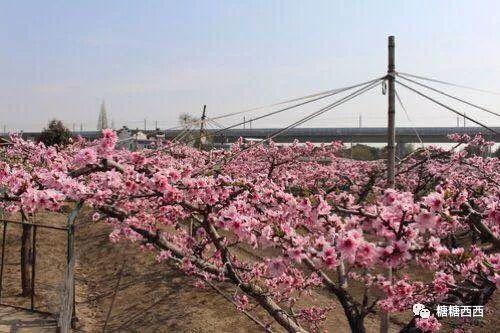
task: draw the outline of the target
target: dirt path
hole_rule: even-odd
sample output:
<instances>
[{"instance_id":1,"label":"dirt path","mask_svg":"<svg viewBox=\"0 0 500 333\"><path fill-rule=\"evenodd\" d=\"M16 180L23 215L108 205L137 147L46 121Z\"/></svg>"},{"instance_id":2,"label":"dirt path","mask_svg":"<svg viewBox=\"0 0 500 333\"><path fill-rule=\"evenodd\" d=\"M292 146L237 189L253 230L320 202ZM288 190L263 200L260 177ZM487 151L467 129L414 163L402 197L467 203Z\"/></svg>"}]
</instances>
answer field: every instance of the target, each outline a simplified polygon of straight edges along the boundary
<instances>
[{"instance_id":1,"label":"dirt path","mask_svg":"<svg viewBox=\"0 0 500 333\"><path fill-rule=\"evenodd\" d=\"M20 310L4 306L0 306L0 333L50 333L58 331L57 330L56 326L57 324L53 317L35 313L31 313L24 310Z\"/></svg>"}]
</instances>

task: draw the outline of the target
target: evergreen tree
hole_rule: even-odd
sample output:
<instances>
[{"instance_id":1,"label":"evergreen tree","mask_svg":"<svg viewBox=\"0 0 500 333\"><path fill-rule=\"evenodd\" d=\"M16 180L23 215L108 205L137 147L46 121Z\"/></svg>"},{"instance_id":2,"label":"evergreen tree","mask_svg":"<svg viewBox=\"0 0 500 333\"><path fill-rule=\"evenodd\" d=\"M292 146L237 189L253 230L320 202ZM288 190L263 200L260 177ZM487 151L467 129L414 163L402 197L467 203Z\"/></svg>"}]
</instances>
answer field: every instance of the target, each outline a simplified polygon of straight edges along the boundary
<instances>
[{"instance_id":1,"label":"evergreen tree","mask_svg":"<svg viewBox=\"0 0 500 333\"><path fill-rule=\"evenodd\" d=\"M43 130L38 138L38 142L43 142L46 146L59 145L66 145L69 141L71 134L69 130L63 125L61 121L55 119L50 121L47 127Z\"/></svg>"},{"instance_id":2,"label":"evergreen tree","mask_svg":"<svg viewBox=\"0 0 500 333\"><path fill-rule=\"evenodd\" d=\"M104 100L101 105L100 113L99 114L97 126L97 130L100 131L109 127L108 124L107 113L105 105L105 104Z\"/></svg>"}]
</instances>

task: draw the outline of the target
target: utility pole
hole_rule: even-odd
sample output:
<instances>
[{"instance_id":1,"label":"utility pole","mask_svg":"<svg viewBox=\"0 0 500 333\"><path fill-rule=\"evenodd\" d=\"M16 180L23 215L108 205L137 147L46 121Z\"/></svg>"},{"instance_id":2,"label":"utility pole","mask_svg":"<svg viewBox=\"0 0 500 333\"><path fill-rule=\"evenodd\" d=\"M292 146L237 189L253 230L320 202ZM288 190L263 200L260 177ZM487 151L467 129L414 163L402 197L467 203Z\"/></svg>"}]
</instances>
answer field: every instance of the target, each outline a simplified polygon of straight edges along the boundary
<instances>
[{"instance_id":1,"label":"utility pole","mask_svg":"<svg viewBox=\"0 0 500 333\"><path fill-rule=\"evenodd\" d=\"M395 108L395 41L394 36L388 36L388 70L387 74L388 88L388 131L387 135L388 139L387 146L387 188L394 188L395 184ZM381 316L380 333L387 333L389 330L389 316L388 312L382 312ZM388 281L392 281L392 268L389 267L387 274Z\"/></svg>"},{"instance_id":2,"label":"utility pole","mask_svg":"<svg viewBox=\"0 0 500 333\"><path fill-rule=\"evenodd\" d=\"M201 120L200 126L199 143L199 147L197 148L201 149L203 146L205 139L205 130L206 112L206 105L203 105Z\"/></svg>"},{"instance_id":3,"label":"utility pole","mask_svg":"<svg viewBox=\"0 0 500 333\"><path fill-rule=\"evenodd\" d=\"M388 70L387 74L388 88L388 134L387 132L388 139L387 146L388 150L387 165L387 169L388 187L392 189L395 185L395 114L395 43L394 36L389 36L388 41Z\"/></svg>"}]
</instances>

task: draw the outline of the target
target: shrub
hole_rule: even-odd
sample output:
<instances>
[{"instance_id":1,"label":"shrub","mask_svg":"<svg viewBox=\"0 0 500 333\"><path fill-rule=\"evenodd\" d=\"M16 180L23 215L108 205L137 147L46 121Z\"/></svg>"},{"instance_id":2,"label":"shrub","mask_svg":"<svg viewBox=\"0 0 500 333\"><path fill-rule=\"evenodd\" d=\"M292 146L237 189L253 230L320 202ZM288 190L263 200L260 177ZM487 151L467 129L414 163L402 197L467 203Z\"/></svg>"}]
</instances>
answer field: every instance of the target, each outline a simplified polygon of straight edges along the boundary
<instances>
[{"instance_id":1,"label":"shrub","mask_svg":"<svg viewBox=\"0 0 500 333\"><path fill-rule=\"evenodd\" d=\"M71 135L70 131L66 128L60 120L53 119L49 122L47 127L44 129L38 139L38 142L43 142L46 146L50 146L57 145L63 146L69 143Z\"/></svg>"}]
</instances>

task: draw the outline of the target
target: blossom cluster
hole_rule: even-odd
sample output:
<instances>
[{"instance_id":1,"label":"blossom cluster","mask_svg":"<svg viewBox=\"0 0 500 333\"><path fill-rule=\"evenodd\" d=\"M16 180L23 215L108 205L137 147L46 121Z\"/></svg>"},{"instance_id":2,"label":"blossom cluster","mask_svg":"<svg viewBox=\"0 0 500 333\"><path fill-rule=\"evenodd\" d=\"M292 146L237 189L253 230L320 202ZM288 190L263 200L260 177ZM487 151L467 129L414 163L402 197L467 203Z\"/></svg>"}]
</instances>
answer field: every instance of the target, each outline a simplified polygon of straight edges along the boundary
<instances>
[{"instance_id":1,"label":"blossom cluster","mask_svg":"<svg viewBox=\"0 0 500 333\"><path fill-rule=\"evenodd\" d=\"M0 168L1 207L10 212L21 210L28 214L41 210L59 211L65 204L82 201L95 210L94 220L105 220L114 227L110 237L114 242L127 241L136 242L156 253L157 261L171 261L181 270L204 281L231 280L241 291L234 300L240 310L246 309L251 302L265 302L264 297L255 297L258 291L284 308L299 307L296 315L289 315L316 331L332 306L305 305L298 301L322 285L336 297L344 300L350 322L362 321L366 314L377 309L392 312L408 311L413 303L419 302L430 306L444 301L465 304L479 298L487 301L500 282L500 248L499 160L468 154L458 149L448 150L432 147L417 151L399 163L395 189L387 189L386 170L384 161L355 161L340 157L341 143L318 145L304 144L257 146L247 150L243 141L234 144L230 150L205 152L171 142L157 148L133 152L116 148L116 133L105 129L102 138L94 142L78 140L66 147L48 147L14 137L1 153ZM343 286L348 279L366 285L365 300L358 300ZM415 325L423 332L434 332L440 328L439 322L433 318L417 320ZM453 137L458 142L481 146L489 144L479 138ZM394 272L391 280L380 273L388 269ZM281 316L273 314L279 323Z\"/></svg>"}]
</instances>

